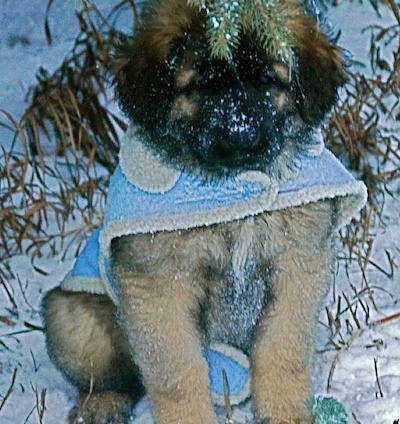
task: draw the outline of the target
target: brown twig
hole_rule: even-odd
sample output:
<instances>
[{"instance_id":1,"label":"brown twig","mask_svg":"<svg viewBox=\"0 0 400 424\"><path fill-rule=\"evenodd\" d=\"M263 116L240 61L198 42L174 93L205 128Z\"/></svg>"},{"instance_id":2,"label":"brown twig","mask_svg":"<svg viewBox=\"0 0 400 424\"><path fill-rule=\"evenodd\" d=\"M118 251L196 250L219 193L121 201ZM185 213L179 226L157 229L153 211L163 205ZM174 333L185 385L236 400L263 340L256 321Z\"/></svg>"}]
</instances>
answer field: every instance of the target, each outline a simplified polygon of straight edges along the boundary
<instances>
[{"instance_id":1,"label":"brown twig","mask_svg":"<svg viewBox=\"0 0 400 424\"><path fill-rule=\"evenodd\" d=\"M89 390L87 395L82 405L82 410L84 410L85 409L87 404L90 400L91 397L93 393L94 385L94 365L92 357L90 359L90 368L91 366L90 375Z\"/></svg>"},{"instance_id":2,"label":"brown twig","mask_svg":"<svg viewBox=\"0 0 400 424\"><path fill-rule=\"evenodd\" d=\"M362 424L357 418L354 412L352 412L352 416L356 424Z\"/></svg>"},{"instance_id":3,"label":"brown twig","mask_svg":"<svg viewBox=\"0 0 400 424\"><path fill-rule=\"evenodd\" d=\"M40 366L37 365L36 359L34 355L32 350L30 348L30 353L33 363L33 368L35 373L39 370Z\"/></svg>"},{"instance_id":4,"label":"brown twig","mask_svg":"<svg viewBox=\"0 0 400 424\"><path fill-rule=\"evenodd\" d=\"M233 412L230 400L230 392L229 383L225 369L224 370L223 368L222 373L224 392L224 399L226 414L225 424L243 424L233 419Z\"/></svg>"},{"instance_id":5,"label":"brown twig","mask_svg":"<svg viewBox=\"0 0 400 424\"><path fill-rule=\"evenodd\" d=\"M0 404L0 411L1 411L8 398L9 398L13 390L13 389L15 382L18 369L15 366L13 373L10 385L7 391Z\"/></svg>"},{"instance_id":6,"label":"brown twig","mask_svg":"<svg viewBox=\"0 0 400 424\"><path fill-rule=\"evenodd\" d=\"M392 10L397 20L398 24L400 24L400 15L399 8L395 1L396 0L383 0L383 2L387 4Z\"/></svg>"},{"instance_id":7,"label":"brown twig","mask_svg":"<svg viewBox=\"0 0 400 424\"><path fill-rule=\"evenodd\" d=\"M1 276L0 277L0 285L2 286L6 293L8 298L12 305L15 312L18 311L18 308L12 292L7 286L5 282ZM0 231L1 233L1 229ZM1 260L1 256L0 258Z\"/></svg>"},{"instance_id":8,"label":"brown twig","mask_svg":"<svg viewBox=\"0 0 400 424\"><path fill-rule=\"evenodd\" d=\"M370 327L375 327L391 321L400 318L400 312L398 312L393 314L377 320L373 321L370 325Z\"/></svg>"},{"instance_id":9,"label":"brown twig","mask_svg":"<svg viewBox=\"0 0 400 424\"><path fill-rule=\"evenodd\" d=\"M22 285L22 284L21 280L17 274L17 279L18 285L20 289L21 293L26 304L28 305L32 312L37 312L36 308L30 303L26 295L27 284L24 288Z\"/></svg>"},{"instance_id":10,"label":"brown twig","mask_svg":"<svg viewBox=\"0 0 400 424\"><path fill-rule=\"evenodd\" d=\"M379 394L380 399L384 397L381 387L379 379L378 371L378 367L377 365L378 361L377 358L374 358L374 369L378 391L376 392L376 396L377 398Z\"/></svg>"},{"instance_id":11,"label":"brown twig","mask_svg":"<svg viewBox=\"0 0 400 424\"><path fill-rule=\"evenodd\" d=\"M362 329L358 329L350 338L340 349L338 353L336 354L334 359L330 368L327 385L327 393L330 393L333 377L334 372L339 361L339 357L342 352L346 351L357 338L362 334L364 330Z\"/></svg>"},{"instance_id":12,"label":"brown twig","mask_svg":"<svg viewBox=\"0 0 400 424\"><path fill-rule=\"evenodd\" d=\"M8 318L4 316L0 316L0 322L1 322L9 326L15 326L16 324L15 322Z\"/></svg>"},{"instance_id":13,"label":"brown twig","mask_svg":"<svg viewBox=\"0 0 400 424\"><path fill-rule=\"evenodd\" d=\"M44 414L47 409L46 408L46 402L45 404L47 389L42 389L39 396L39 391L37 387L33 387L31 384L31 386L35 394L35 408L37 412L39 421L40 424L43 424L43 420Z\"/></svg>"},{"instance_id":14,"label":"brown twig","mask_svg":"<svg viewBox=\"0 0 400 424\"><path fill-rule=\"evenodd\" d=\"M27 321L23 321L25 322L23 323L25 327L31 330L36 331L44 332L44 328L28 322Z\"/></svg>"}]
</instances>

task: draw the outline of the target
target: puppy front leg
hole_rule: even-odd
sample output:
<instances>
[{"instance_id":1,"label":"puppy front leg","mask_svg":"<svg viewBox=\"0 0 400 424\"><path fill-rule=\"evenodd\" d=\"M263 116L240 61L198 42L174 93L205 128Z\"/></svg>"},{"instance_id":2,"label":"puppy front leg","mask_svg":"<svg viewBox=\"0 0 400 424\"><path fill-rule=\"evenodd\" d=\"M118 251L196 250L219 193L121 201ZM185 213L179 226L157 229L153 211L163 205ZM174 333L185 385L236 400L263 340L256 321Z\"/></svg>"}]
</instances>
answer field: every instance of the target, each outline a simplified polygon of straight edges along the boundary
<instances>
[{"instance_id":1,"label":"puppy front leg","mask_svg":"<svg viewBox=\"0 0 400 424\"><path fill-rule=\"evenodd\" d=\"M323 296L326 292L331 266L331 241L329 235L329 220L324 228L323 220L319 222L322 227L316 228L319 220L313 219L314 227L306 225L304 229L312 228L307 234L294 220L291 230L291 237L286 237L286 248L282 248L276 265L277 269L271 283L274 299L267 306L257 326L251 358L252 362L253 403L258 423L289 424L298 424L313 423L313 418L308 406L312 396L310 376L310 365L313 349L318 310ZM302 216L301 223L306 219Z\"/></svg>"},{"instance_id":2,"label":"puppy front leg","mask_svg":"<svg viewBox=\"0 0 400 424\"><path fill-rule=\"evenodd\" d=\"M252 369L253 395L255 410L260 417L269 417L271 421L260 421L260 423L268 422L280 424L293 423L299 424L314 422L307 406L312 396L310 378L310 361L314 343L314 334L316 319L316 307L319 303L322 293L320 288L314 288L320 277L322 287L327 277L323 274L316 275L302 271L292 263L285 262L285 270L280 271L275 283L280 287L273 303L266 311L260 321L256 331L255 345L252 354Z\"/></svg>"},{"instance_id":3,"label":"puppy front leg","mask_svg":"<svg viewBox=\"0 0 400 424\"><path fill-rule=\"evenodd\" d=\"M199 333L195 321L200 289L193 286L190 281L184 280L169 281L153 277L125 277L119 277L119 287L121 298L121 306L120 313L123 327L133 350L135 361L139 367L152 402L154 417L157 424L175 424L182 423L201 424L214 424L216 420L209 392L208 370L202 352Z\"/></svg>"}]
</instances>

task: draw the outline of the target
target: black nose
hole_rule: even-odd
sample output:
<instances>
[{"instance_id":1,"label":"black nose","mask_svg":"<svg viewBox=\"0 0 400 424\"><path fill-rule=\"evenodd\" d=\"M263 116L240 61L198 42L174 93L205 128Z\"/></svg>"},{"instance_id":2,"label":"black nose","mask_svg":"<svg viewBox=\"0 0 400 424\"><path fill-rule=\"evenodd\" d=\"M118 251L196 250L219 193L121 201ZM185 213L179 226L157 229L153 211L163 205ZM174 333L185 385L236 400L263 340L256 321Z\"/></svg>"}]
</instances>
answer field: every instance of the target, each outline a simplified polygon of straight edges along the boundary
<instances>
[{"instance_id":1,"label":"black nose","mask_svg":"<svg viewBox=\"0 0 400 424\"><path fill-rule=\"evenodd\" d=\"M227 141L233 149L237 149L242 151L251 150L257 144L258 138L257 123L254 116L242 111L233 111L228 118L228 122L226 128Z\"/></svg>"}]
</instances>

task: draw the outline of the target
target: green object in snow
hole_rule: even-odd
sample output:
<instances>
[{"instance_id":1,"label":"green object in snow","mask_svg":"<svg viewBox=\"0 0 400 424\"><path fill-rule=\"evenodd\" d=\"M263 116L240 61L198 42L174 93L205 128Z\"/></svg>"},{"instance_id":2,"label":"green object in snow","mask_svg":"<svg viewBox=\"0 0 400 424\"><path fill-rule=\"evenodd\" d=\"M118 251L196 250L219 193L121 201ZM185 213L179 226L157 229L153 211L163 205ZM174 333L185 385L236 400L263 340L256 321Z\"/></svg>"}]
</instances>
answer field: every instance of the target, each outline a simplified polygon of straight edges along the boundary
<instances>
[{"instance_id":1,"label":"green object in snow","mask_svg":"<svg viewBox=\"0 0 400 424\"><path fill-rule=\"evenodd\" d=\"M311 406L313 414L315 415L315 424L347 424L347 415L346 411L344 407L339 401L332 397L315 397Z\"/></svg>"}]
</instances>

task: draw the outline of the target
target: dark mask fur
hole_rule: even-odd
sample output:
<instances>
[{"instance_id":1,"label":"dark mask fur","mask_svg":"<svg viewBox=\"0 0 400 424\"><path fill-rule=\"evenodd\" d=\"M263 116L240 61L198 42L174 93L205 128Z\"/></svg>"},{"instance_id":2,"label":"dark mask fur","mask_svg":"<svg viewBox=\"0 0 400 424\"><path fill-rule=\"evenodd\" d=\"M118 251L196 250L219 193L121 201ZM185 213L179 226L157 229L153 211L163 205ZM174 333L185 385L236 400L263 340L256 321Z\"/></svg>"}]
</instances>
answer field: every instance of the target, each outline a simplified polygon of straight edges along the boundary
<instances>
[{"instance_id":1,"label":"dark mask fur","mask_svg":"<svg viewBox=\"0 0 400 424\"><path fill-rule=\"evenodd\" d=\"M164 0L154 2L144 14L142 23L136 31L131 45L125 48L116 65L116 88L123 110L142 131L148 143L164 156L167 162L177 167L212 175L230 175L247 170L260 170L271 173L274 168L279 174L279 155L285 155L284 164L288 165L290 158L303 149L313 130L324 118L336 100L337 88L344 80L343 62L340 50L322 33L313 19L292 0L282 1L281 8L294 39L294 62L291 69L278 58L269 55L258 47L256 38L250 33L244 33L233 58L229 61L212 59L205 35L206 18L205 14L188 5L186 0Z\"/></svg>"}]
</instances>

